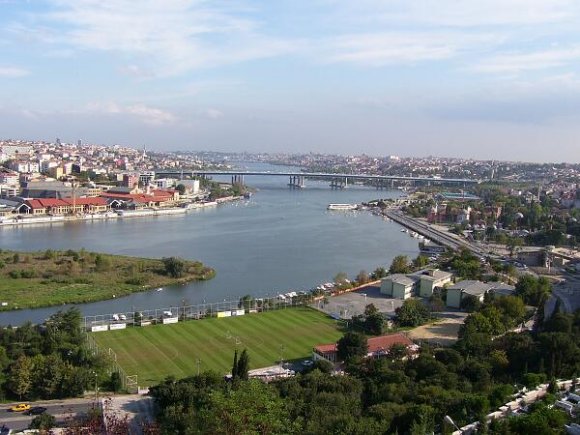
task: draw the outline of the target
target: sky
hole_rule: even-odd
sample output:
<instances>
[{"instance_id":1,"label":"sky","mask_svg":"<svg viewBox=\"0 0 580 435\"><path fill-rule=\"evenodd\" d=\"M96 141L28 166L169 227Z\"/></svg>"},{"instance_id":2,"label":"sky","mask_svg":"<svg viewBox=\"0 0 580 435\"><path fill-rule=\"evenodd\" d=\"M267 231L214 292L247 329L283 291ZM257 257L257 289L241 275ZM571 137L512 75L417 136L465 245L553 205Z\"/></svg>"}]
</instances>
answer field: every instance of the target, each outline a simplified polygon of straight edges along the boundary
<instances>
[{"instance_id":1,"label":"sky","mask_svg":"<svg viewBox=\"0 0 580 435\"><path fill-rule=\"evenodd\" d=\"M120 144L155 150L200 150L266 152L321 152L325 153L414 156L430 155L525 161L580 162L580 1L574 0L109 0L0 0L0 138L61 140L105 144Z\"/></svg>"}]
</instances>

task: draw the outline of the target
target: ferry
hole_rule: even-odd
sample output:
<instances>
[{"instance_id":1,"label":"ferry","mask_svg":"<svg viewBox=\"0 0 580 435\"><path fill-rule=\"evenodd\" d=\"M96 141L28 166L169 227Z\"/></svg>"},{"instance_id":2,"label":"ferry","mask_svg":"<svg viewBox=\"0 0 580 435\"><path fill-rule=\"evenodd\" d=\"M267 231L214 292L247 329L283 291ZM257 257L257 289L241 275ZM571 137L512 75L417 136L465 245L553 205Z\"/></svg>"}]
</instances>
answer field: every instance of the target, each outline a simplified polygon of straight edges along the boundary
<instances>
[{"instance_id":1,"label":"ferry","mask_svg":"<svg viewBox=\"0 0 580 435\"><path fill-rule=\"evenodd\" d=\"M359 206L356 204L329 204L327 208L329 210L345 210L343 211L357 210Z\"/></svg>"}]
</instances>

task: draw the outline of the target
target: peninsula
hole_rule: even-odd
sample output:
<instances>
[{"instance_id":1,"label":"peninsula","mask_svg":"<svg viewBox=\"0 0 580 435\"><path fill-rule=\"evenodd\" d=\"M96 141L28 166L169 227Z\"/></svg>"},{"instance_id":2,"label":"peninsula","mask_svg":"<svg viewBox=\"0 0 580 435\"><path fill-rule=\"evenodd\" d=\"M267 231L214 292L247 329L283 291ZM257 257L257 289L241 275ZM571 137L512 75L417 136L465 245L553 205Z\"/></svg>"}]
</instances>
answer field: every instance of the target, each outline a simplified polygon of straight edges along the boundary
<instances>
[{"instance_id":1,"label":"peninsula","mask_svg":"<svg viewBox=\"0 0 580 435\"><path fill-rule=\"evenodd\" d=\"M174 257L159 259L140 258L89 252L83 249L79 250L56 251L51 249L41 252L20 252L0 250L0 311L51 306L72 303L83 303L116 298L133 293L160 287L213 278L216 272L200 262L186 260Z\"/></svg>"}]
</instances>

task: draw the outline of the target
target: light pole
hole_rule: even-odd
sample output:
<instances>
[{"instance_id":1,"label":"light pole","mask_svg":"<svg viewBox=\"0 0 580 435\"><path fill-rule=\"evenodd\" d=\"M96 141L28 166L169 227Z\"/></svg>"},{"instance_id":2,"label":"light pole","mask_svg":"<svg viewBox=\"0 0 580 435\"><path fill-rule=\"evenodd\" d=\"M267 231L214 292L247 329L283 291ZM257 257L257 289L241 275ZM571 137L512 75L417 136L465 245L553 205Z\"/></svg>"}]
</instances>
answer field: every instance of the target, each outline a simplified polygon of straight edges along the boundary
<instances>
[{"instance_id":1,"label":"light pole","mask_svg":"<svg viewBox=\"0 0 580 435\"><path fill-rule=\"evenodd\" d=\"M95 371L93 371L93 373L95 377L95 406L98 402L98 373Z\"/></svg>"},{"instance_id":2,"label":"light pole","mask_svg":"<svg viewBox=\"0 0 580 435\"><path fill-rule=\"evenodd\" d=\"M445 415L444 420L447 423L451 425L457 429L462 435L463 433L463 431L457 425L449 415Z\"/></svg>"}]
</instances>

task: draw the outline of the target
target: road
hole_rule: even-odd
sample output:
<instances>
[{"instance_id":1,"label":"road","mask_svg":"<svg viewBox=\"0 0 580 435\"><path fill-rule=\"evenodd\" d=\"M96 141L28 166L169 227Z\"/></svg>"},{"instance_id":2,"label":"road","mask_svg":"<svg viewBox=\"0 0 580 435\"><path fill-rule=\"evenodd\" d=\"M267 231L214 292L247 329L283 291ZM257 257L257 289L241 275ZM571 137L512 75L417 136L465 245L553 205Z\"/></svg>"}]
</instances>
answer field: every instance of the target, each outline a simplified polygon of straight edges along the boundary
<instances>
[{"instance_id":1,"label":"road","mask_svg":"<svg viewBox=\"0 0 580 435\"><path fill-rule=\"evenodd\" d=\"M79 399L54 400L48 401L28 402L32 407L39 406L46 407L48 413L56 417L58 423L66 420L82 414L86 414L88 410L92 408L94 404L94 399L77 398ZM0 428L3 424L13 430L20 430L27 429L34 416L29 416L22 413L8 411L15 403L10 404L4 404L0 405Z\"/></svg>"},{"instance_id":2,"label":"road","mask_svg":"<svg viewBox=\"0 0 580 435\"><path fill-rule=\"evenodd\" d=\"M385 211L385 215L396 222L422 235L436 243L453 249L466 248L478 255L485 255L486 253L485 249L483 249L456 235L438 229L434 226L423 222L421 220L406 216L399 210L392 209Z\"/></svg>"}]
</instances>

